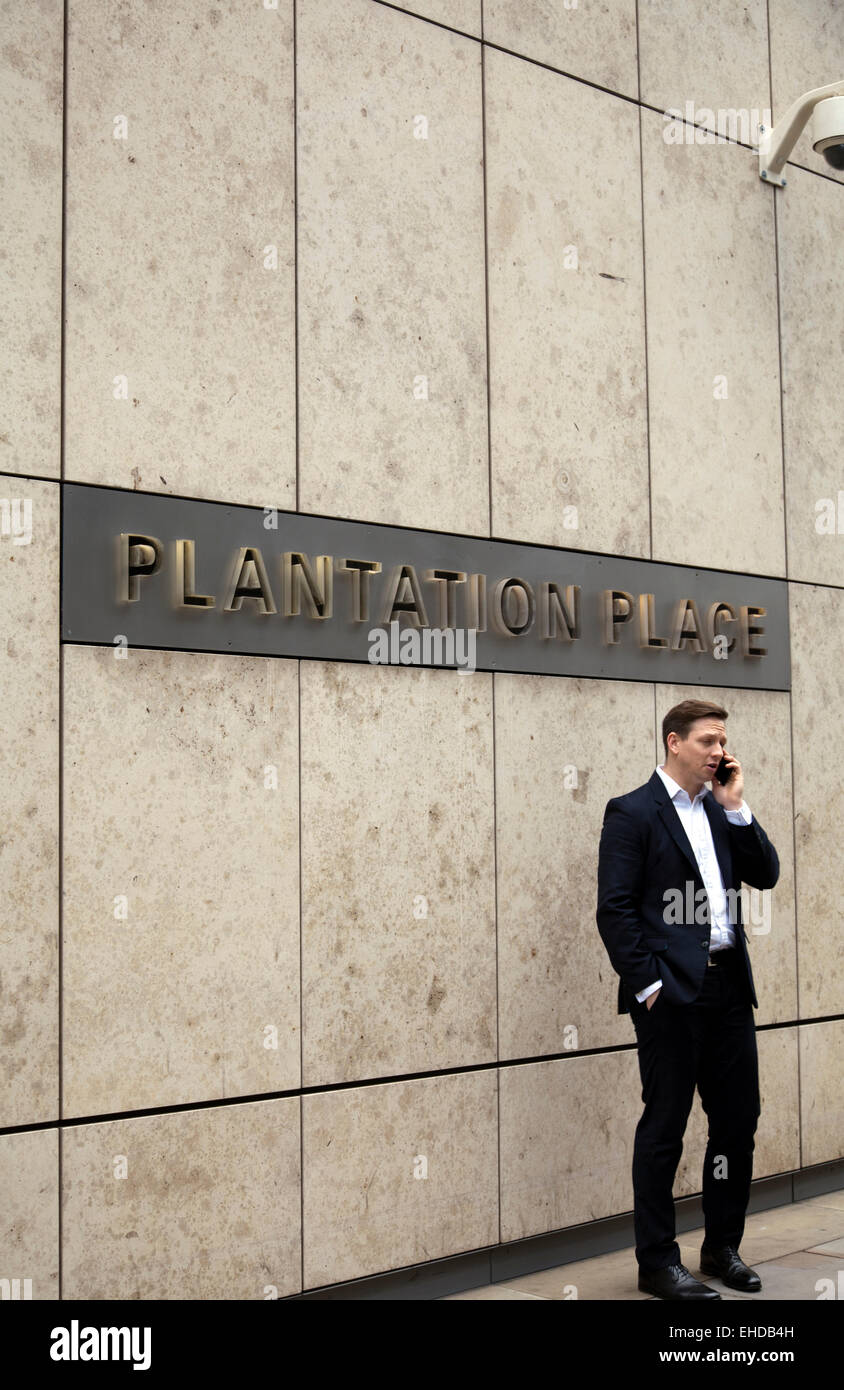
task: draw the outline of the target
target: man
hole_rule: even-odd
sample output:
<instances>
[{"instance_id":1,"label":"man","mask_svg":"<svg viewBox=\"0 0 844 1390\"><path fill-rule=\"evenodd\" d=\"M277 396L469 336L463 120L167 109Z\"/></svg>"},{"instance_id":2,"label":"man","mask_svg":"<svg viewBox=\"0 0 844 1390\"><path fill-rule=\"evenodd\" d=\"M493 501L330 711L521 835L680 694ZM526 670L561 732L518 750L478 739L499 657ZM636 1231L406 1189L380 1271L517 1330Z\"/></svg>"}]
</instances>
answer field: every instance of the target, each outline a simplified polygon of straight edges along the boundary
<instances>
[{"instance_id":1,"label":"man","mask_svg":"<svg viewBox=\"0 0 844 1390\"><path fill-rule=\"evenodd\" d=\"M755 1133L760 1107L753 1007L757 1007L739 894L742 882L761 890L775 886L780 872L777 853L743 799L744 781L739 759L725 750L727 710L706 700L685 700L667 712L661 729L666 758L643 786L607 802L599 848L597 926L618 979L618 1013L630 1012L636 1033L644 1109L636 1130L633 1157L634 1222L639 1289L664 1299L721 1298L717 1291L695 1277L680 1263L672 1189L696 1085L710 1129L701 1182L705 1230L699 1269L744 1292L761 1289L761 1280L738 1256L750 1188ZM723 755L729 779L724 785L714 776Z\"/></svg>"}]
</instances>

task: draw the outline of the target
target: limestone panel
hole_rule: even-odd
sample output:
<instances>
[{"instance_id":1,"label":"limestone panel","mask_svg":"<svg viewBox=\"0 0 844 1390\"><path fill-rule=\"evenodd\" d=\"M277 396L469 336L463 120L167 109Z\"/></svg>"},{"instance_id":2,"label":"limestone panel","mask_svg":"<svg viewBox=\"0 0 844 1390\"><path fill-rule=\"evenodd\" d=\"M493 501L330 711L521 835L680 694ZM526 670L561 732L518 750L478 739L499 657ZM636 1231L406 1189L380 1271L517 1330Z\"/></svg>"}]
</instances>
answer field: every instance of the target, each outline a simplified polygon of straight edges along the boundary
<instances>
[{"instance_id":1,"label":"limestone panel","mask_svg":"<svg viewBox=\"0 0 844 1390\"><path fill-rule=\"evenodd\" d=\"M770 108L767 13L766 0L748 0L739 7L730 0L685 0L681 7L671 0L638 0L639 57L642 101L663 111L678 111L692 123L723 137L750 143L758 141L758 125L767 123L766 109Z\"/></svg>"},{"instance_id":2,"label":"limestone panel","mask_svg":"<svg viewBox=\"0 0 844 1390\"><path fill-rule=\"evenodd\" d=\"M70 1299L141 1300L267 1300L301 1290L300 1159L299 1099L291 1098L139 1117L66 1128L63 1137L63 1296Z\"/></svg>"},{"instance_id":3,"label":"limestone panel","mask_svg":"<svg viewBox=\"0 0 844 1390\"><path fill-rule=\"evenodd\" d=\"M390 523L489 534L481 78L479 44L371 0L299 0L297 11L297 123L300 411L300 509Z\"/></svg>"},{"instance_id":4,"label":"limestone panel","mask_svg":"<svg viewBox=\"0 0 844 1390\"><path fill-rule=\"evenodd\" d=\"M643 281L638 129L635 107L616 98L491 49L486 58L490 351L490 403L493 494L493 534L559 546L641 555L649 554Z\"/></svg>"},{"instance_id":5,"label":"limestone panel","mask_svg":"<svg viewBox=\"0 0 844 1390\"><path fill-rule=\"evenodd\" d=\"M2 1286L0 1297L39 1300L58 1299L58 1275L59 1253L58 1226L59 1201L58 1186L58 1131L53 1129L3 1134L0 1138L0 1281L9 1280L9 1288Z\"/></svg>"},{"instance_id":6,"label":"limestone panel","mask_svg":"<svg viewBox=\"0 0 844 1390\"><path fill-rule=\"evenodd\" d=\"M800 1105L802 1148L802 1163L804 1167L844 1158L844 1107L841 1084L841 1064L844 1047L844 1023L840 1018L823 1023L800 1026Z\"/></svg>"},{"instance_id":7,"label":"limestone panel","mask_svg":"<svg viewBox=\"0 0 844 1390\"><path fill-rule=\"evenodd\" d=\"M493 842L492 673L325 662L302 662L302 855L303 1085L312 1086L376 1076L490 1062L496 1057L496 981Z\"/></svg>"},{"instance_id":8,"label":"limestone panel","mask_svg":"<svg viewBox=\"0 0 844 1390\"><path fill-rule=\"evenodd\" d=\"M481 28L481 0L407 0L407 3L396 4L396 8L408 11L438 23L479 37Z\"/></svg>"},{"instance_id":9,"label":"limestone panel","mask_svg":"<svg viewBox=\"0 0 844 1390\"><path fill-rule=\"evenodd\" d=\"M496 799L499 943L500 1057L520 1058L635 1041L630 1017L617 1015L617 979L596 925L598 850L605 806L610 797L626 793L647 780L653 771L653 687L638 683L496 673Z\"/></svg>"},{"instance_id":10,"label":"limestone panel","mask_svg":"<svg viewBox=\"0 0 844 1390\"><path fill-rule=\"evenodd\" d=\"M599 6L567 0L484 0L484 36L487 41L571 75L633 97L638 96L636 21L636 0L605 0Z\"/></svg>"},{"instance_id":11,"label":"limestone panel","mask_svg":"<svg viewBox=\"0 0 844 1390\"><path fill-rule=\"evenodd\" d=\"M41 1123L58 1117L58 987L59 605L59 486L21 476L0 475L4 528L0 538L0 705L2 711L3 773L0 779L0 870L3 898L0 934L0 1126Z\"/></svg>"},{"instance_id":12,"label":"limestone panel","mask_svg":"<svg viewBox=\"0 0 844 1390\"><path fill-rule=\"evenodd\" d=\"M754 1163L754 1177L761 1177L796 1169L800 1166L800 1134L798 1028L788 1028L757 1032L761 1111L755 1142Z\"/></svg>"},{"instance_id":13,"label":"limestone panel","mask_svg":"<svg viewBox=\"0 0 844 1390\"><path fill-rule=\"evenodd\" d=\"M841 850L839 828L844 811L844 784L841 777L844 749L840 712L844 698L844 597L841 590L798 584L789 585L792 656L793 765L794 787L799 1015L803 1019L844 1012L844 957L841 950Z\"/></svg>"},{"instance_id":14,"label":"limestone panel","mask_svg":"<svg viewBox=\"0 0 844 1390\"><path fill-rule=\"evenodd\" d=\"M492 1069L303 1096L303 1174L304 1285L306 1289L432 1260L498 1243L498 1208L497 1078Z\"/></svg>"},{"instance_id":15,"label":"limestone panel","mask_svg":"<svg viewBox=\"0 0 844 1390\"><path fill-rule=\"evenodd\" d=\"M762 185L752 153L734 144L667 144L662 116L641 110L647 306L648 378L654 559L775 575L785 574L776 272L772 191Z\"/></svg>"},{"instance_id":16,"label":"limestone panel","mask_svg":"<svg viewBox=\"0 0 844 1390\"><path fill-rule=\"evenodd\" d=\"M632 1210L633 1201L631 1169L635 1128L641 1108L637 1052L633 1049L500 1069L501 1159L501 1240L506 1242Z\"/></svg>"},{"instance_id":17,"label":"limestone panel","mask_svg":"<svg viewBox=\"0 0 844 1390\"><path fill-rule=\"evenodd\" d=\"M59 433L60 428L61 278L62 192L63 6L55 0L3 0L0 9L0 234L3 280L3 319L0 354L0 438L4 471L58 477L60 470Z\"/></svg>"},{"instance_id":18,"label":"limestone panel","mask_svg":"<svg viewBox=\"0 0 844 1390\"><path fill-rule=\"evenodd\" d=\"M210 7L201 0L126 6L118 0L69 6L67 143L66 472L74 480L268 506L295 507L295 391L292 0L270 8L244 0Z\"/></svg>"},{"instance_id":19,"label":"limestone panel","mask_svg":"<svg viewBox=\"0 0 844 1390\"><path fill-rule=\"evenodd\" d=\"M297 673L295 661L196 653L129 650L125 661L106 648L65 646L64 854L64 1016L63 1049L65 1115L73 1117L280 1090L299 1085L299 978Z\"/></svg>"},{"instance_id":20,"label":"limestone panel","mask_svg":"<svg viewBox=\"0 0 844 1390\"><path fill-rule=\"evenodd\" d=\"M844 225L844 191L833 182L794 167L790 172L788 187L777 203L783 378L783 426L788 534L788 571L791 578L844 586L844 494L840 464L840 434L837 405L844 360L844 316L839 255Z\"/></svg>"}]
</instances>

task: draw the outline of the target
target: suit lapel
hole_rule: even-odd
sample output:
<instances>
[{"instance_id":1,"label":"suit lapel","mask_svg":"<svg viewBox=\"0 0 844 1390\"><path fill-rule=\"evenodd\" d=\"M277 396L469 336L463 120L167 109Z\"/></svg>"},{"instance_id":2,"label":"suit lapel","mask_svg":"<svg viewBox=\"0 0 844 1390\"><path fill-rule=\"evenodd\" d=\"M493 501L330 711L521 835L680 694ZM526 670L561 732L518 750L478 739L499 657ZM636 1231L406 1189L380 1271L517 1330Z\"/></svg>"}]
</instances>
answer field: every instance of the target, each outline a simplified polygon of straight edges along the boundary
<instances>
[{"instance_id":1,"label":"suit lapel","mask_svg":"<svg viewBox=\"0 0 844 1390\"><path fill-rule=\"evenodd\" d=\"M677 845L685 855L696 875L700 876L699 866L681 820L670 798L660 808L661 819Z\"/></svg>"},{"instance_id":2,"label":"suit lapel","mask_svg":"<svg viewBox=\"0 0 844 1390\"><path fill-rule=\"evenodd\" d=\"M663 782L658 773L654 770L650 780L651 788L659 806L659 813L663 823L678 847L687 858L696 875L700 878L700 871L692 847L684 829L682 822Z\"/></svg>"}]
</instances>

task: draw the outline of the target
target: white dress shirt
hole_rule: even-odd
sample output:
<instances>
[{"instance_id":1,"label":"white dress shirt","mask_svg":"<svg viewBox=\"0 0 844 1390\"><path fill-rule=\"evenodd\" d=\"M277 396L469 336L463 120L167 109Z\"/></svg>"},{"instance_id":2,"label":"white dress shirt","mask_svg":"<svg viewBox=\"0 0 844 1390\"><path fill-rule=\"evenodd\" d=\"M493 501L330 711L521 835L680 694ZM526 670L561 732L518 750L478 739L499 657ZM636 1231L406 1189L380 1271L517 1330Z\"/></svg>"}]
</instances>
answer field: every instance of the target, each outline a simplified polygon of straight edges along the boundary
<instances>
[{"instance_id":1,"label":"white dress shirt","mask_svg":"<svg viewBox=\"0 0 844 1390\"><path fill-rule=\"evenodd\" d=\"M693 850L709 900L712 924L709 949L710 953L736 945L735 928L730 922L725 888L713 840L711 826L703 802L707 789L704 785L691 802L688 792L666 773L662 765L655 768L671 798ZM750 824L753 817L745 800L738 810L726 810L727 818L735 824ZM663 982L660 978L635 996L640 1003L658 989Z\"/></svg>"}]
</instances>

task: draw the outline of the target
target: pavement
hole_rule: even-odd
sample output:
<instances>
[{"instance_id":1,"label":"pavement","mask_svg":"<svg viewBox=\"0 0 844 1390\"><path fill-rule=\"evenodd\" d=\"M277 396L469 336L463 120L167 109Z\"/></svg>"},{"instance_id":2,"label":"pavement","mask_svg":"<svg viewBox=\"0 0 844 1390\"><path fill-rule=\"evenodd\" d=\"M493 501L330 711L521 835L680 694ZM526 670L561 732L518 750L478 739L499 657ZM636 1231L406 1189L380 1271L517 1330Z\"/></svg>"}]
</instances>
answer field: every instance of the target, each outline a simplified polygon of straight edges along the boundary
<instances>
[{"instance_id":1,"label":"pavement","mask_svg":"<svg viewBox=\"0 0 844 1390\"><path fill-rule=\"evenodd\" d=\"M692 1274L720 1292L722 1299L758 1303L768 1300L817 1301L825 1292L826 1298L844 1298L844 1188L825 1195L751 1214L746 1218L745 1233L740 1248L741 1258L761 1276L762 1288L758 1293L744 1293L727 1288L717 1277L701 1275L698 1262L704 1227L687 1231L678 1238L682 1262ZM618 1300L662 1301L638 1290L635 1250L631 1247L450 1295L438 1301L543 1299Z\"/></svg>"}]
</instances>

